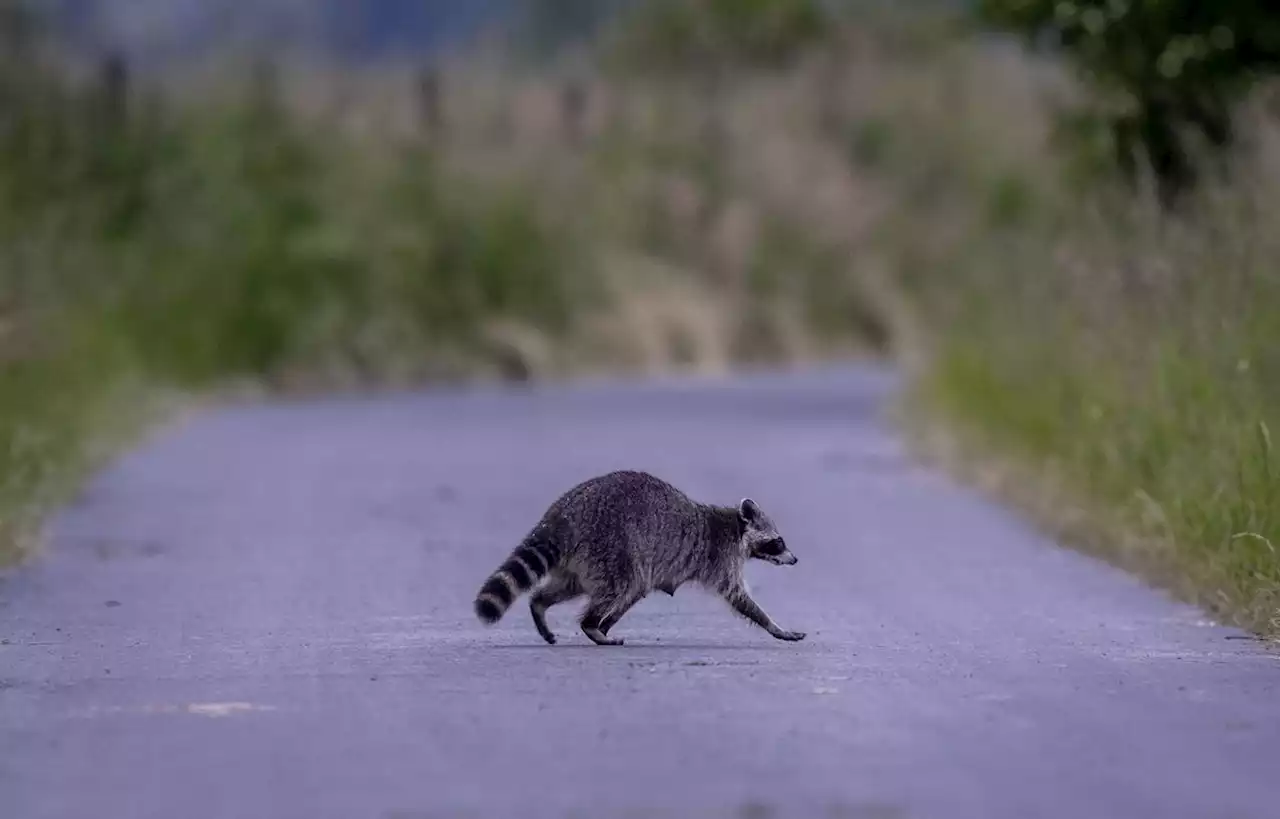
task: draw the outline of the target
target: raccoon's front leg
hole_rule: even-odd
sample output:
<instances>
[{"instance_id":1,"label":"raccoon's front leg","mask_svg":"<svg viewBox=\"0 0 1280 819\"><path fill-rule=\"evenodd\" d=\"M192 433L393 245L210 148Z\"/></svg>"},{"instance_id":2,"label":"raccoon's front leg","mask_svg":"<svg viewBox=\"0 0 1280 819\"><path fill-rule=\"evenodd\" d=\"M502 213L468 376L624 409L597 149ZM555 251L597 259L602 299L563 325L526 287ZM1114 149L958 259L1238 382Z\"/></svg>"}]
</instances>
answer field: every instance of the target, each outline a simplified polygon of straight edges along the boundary
<instances>
[{"instance_id":1,"label":"raccoon's front leg","mask_svg":"<svg viewBox=\"0 0 1280 819\"><path fill-rule=\"evenodd\" d=\"M725 598L736 611L764 629L777 639L788 641L800 641L806 636L803 632L788 631L779 627L772 619L750 596L746 590L740 587L735 587L725 594Z\"/></svg>"}]
</instances>

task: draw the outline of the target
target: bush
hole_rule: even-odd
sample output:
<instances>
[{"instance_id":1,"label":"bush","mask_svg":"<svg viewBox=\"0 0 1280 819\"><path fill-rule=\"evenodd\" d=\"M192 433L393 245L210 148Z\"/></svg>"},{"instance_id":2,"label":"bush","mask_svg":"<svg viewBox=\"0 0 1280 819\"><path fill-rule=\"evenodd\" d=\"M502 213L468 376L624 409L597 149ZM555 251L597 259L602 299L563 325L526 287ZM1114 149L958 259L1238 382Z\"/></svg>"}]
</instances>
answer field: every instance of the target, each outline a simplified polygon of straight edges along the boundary
<instances>
[{"instance_id":1,"label":"bush","mask_svg":"<svg viewBox=\"0 0 1280 819\"><path fill-rule=\"evenodd\" d=\"M1280 68L1280 10L1264 0L1121 2L1108 0L978 0L978 15L984 21L1016 32L1033 42L1045 42L1063 49L1093 87L1102 93L1101 105L1074 124L1076 128L1101 127L1109 136L1115 162L1130 180L1136 176L1140 162L1151 169L1164 202L1169 205L1196 181L1193 138L1211 152L1218 152L1233 142L1232 104L1257 78Z\"/></svg>"}]
</instances>

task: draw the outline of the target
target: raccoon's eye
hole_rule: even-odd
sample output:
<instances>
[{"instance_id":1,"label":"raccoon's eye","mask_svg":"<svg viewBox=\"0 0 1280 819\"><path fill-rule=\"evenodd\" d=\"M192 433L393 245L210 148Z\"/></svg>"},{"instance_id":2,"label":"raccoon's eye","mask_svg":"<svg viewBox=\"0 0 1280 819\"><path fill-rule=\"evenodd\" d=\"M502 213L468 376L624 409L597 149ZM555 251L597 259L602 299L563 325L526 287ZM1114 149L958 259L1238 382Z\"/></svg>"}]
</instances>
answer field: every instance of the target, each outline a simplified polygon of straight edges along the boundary
<instances>
[{"instance_id":1,"label":"raccoon's eye","mask_svg":"<svg viewBox=\"0 0 1280 819\"><path fill-rule=\"evenodd\" d=\"M756 551L763 554L776 556L782 554L785 550L785 545L782 538L774 538L761 542L756 547Z\"/></svg>"}]
</instances>

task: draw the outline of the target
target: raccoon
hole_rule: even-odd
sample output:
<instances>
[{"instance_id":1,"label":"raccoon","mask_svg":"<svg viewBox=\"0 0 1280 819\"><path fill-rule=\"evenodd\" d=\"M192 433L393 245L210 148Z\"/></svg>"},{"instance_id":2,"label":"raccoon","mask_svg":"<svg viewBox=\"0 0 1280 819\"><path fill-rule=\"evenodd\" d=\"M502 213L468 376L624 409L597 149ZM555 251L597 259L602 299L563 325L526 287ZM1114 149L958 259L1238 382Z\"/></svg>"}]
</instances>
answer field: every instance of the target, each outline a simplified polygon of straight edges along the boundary
<instances>
[{"instance_id":1,"label":"raccoon","mask_svg":"<svg viewBox=\"0 0 1280 819\"><path fill-rule=\"evenodd\" d=\"M750 596L742 575L746 560L755 558L786 567L798 562L771 520L754 500L745 497L735 507L698 503L667 482L645 472L624 470L597 476L574 486L557 499L501 566L486 579L473 604L480 621L491 626L501 618L519 594L546 580L531 596L530 609L537 632L550 645L557 640L544 619L549 607L586 595L589 601L580 618L580 629L598 646L623 645L623 639L608 637L609 631L633 605L654 590L673 596L685 582L695 582L725 599L734 610L782 641L801 641L806 634L780 628Z\"/></svg>"}]
</instances>

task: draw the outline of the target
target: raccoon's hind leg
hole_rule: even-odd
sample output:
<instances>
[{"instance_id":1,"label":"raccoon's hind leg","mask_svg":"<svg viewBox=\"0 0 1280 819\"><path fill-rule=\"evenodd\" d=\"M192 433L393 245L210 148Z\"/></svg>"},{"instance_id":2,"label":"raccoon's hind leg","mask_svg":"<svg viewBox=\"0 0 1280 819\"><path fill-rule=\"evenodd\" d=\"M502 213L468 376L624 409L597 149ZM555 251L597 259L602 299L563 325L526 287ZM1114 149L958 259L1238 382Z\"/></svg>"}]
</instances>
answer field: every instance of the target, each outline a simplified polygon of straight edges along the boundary
<instances>
[{"instance_id":1,"label":"raccoon's hind leg","mask_svg":"<svg viewBox=\"0 0 1280 819\"><path fill-rule=\"evenodd\" d=\"M530 601L530 608L535 627L542 638L548 643L554 645L557 639L547 625L545 619L546 610L554 605L570 600L581 595L583 591L575 576L554 572L542 587L535 592Z\"/></svg>"},{"instance_id":2,"label":"raccoon's hind leg","mask_svg":"<svg viewBox=\"0 0 1280 819\"><path fill-rule=\"evenodd\" d=\"M629 593L622 597L602 596L593 598L586 609L581 620L581 629L597 645L611 646L624 645L623 639L607 637L608 631L620 620L623 615L643 597L644 593Z\"/></svg>"}]
</instances>

